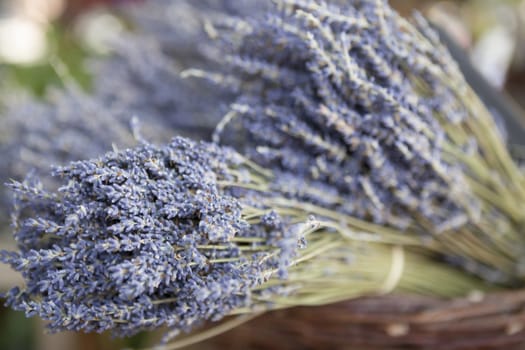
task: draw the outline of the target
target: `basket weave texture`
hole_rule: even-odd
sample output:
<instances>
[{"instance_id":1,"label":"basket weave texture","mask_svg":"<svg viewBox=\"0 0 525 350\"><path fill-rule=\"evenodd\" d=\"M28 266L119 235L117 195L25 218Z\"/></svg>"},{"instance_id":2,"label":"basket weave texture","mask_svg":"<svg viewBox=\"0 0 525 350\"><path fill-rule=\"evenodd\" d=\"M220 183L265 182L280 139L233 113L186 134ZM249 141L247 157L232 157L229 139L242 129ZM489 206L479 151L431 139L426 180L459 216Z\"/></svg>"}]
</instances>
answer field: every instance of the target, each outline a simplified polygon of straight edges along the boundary
<instances>
[{"instance_id":1,"label":"basket weave texture","mask_svg":"<svg viewBox=\"0 0 525 350\"><path fill-rule=\"evenodd\" d=\"M448 300L417 296L395 295L365 298L319 307L303 307L277 311L266 314L211 340L214 345L231 349L395 349L465 350L470 349L525 349L525 291L491 293L485 296L473 295L467 298Z\"/></svg>"}]
</instances>

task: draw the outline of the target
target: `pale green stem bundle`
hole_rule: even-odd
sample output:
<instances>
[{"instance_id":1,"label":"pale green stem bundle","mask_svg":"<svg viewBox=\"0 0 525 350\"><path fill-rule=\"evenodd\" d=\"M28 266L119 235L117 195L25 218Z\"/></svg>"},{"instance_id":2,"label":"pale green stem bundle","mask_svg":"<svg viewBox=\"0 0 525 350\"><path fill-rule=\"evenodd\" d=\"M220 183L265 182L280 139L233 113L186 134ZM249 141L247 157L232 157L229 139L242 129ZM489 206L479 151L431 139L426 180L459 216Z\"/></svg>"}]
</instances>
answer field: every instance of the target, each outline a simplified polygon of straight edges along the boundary
<instances>
[{"instance_id":1,"label":"pale green stem bundle","mask_svg":"<svg viewBox=\"0 0 525 350\"><path fill-rule=\"evenodd\" d=\"M450 254L464 257L468 270L492 282L515 285L523 284L525 244L523 226L525 222L525 213L522 208L525 203L525 176L511 156L491 113L467 83L450 56L446 55L441 63L435 63L430 60L426 61L427 71L437 81L455 93L455 105L450 107L465 110L469 116L458 122L451 122L438 112L434 115L445 131L446 138L443 143L443 157L447 163L460 166L464 174L464 179L480 206L478 213L470 218L461 228L434 235L431 249L444 254ZM436 46L445 53L446 51L441 44L430 40L405 20L399 18L404 28L418 38L418 45L427 49L429 53L436 51ZM432 87L427 85L420 77L412 75L412 79L424 96L433 94Z\"/></svg>"}]
</instances>

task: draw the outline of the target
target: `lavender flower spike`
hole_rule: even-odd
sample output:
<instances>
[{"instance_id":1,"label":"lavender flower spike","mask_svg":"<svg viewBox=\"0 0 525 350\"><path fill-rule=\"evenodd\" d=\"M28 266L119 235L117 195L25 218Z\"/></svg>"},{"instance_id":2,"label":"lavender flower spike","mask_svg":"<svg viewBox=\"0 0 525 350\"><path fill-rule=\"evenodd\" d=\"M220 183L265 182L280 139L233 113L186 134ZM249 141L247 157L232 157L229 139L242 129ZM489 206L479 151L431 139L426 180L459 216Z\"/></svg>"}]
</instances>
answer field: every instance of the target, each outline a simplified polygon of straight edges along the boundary
<instances>
[{"instance_id":1,"label":"lavender flower spike","mask_svg":"<svg viewBox=\"0 0 525 350\"><path fill-rule=\"evenodd\" d=\"M417 232L452 261L492 282L511 283L524 277L524 248L520 243L524 228L525 177L510 156L491 115L463 78L456 64L422 16L416 14L410 21L400 16L382 0L325 1L302 0L279 0L276 7L263 19L256 17L242 20L242 33L220 22L215 26L224 39L220 43L227 63L221 73L214 72L210 79L223 83L235 80L238 97L216 132L215 139L237 148L263 166L272 170L278 179L289 178L312 185L308 194L294 193L295 198L315 203L339 213L407 232ZM479 254L459 245L460 238L483 250ZM326 193L337 193L341 200L327 202Z\"/></svg>"},{"instance_id":2,"label":"lavender flower spike","mask_svg":"<svg viewBox=\"0 0 525 350\"><path fill-rule=\"evenodd\" d=\"M317 1L286 0L277 2L281 5L265 19L250 19L251 30L227 57L233 74L243 81L240 95L233 107L247 136L243 140L244 150L254 159L267 167L330 185L348 200L336 209L348 214L401 228L417 224L412 218L417 214L428 222L425 228L438 232L458 227L476 212L475 201L465 185L460 169L445 162L441 156L444 131L433 115L433 110L443 104L451 104L451 92L440 86L436 93L429 96L422 95L411 77L419 73L422 80L431 77L415 63L408 73L405 62L427 58L414 47L411 53L408 46L418 44L400 29L400 18L382 1L350 1L345 5L338 6ZM463 109L445 110L449 120L461 120L466 114ZM238 141L225 134L221 140L234 144Z\"/></svg>"},{"instance_id":3,"label":"lavender flower spike","mask_svg":"<svg viewBox=\"0 0 525 350\"><path fill-rule=\"evenodd\" d=\"M110 153L98 159L76 162L55 169L54 174L62 185L57 192L48 192L37 182L12 183L17 205L15 238L19 248L19 252L1 252L1 260L23 274L26 286L12 289L7 296L7 304L31 316L37 315L49 321L51 330L103 331L111 330L120 335L130 335L141 330L167 326L174 330L170 336L190 329L206 320L218 320L235 309L250 307L252 295L263 292L251 291L272 276L284 278L288 267L304 242L301 236L313 226L292 222L261 206L251 206L265 194L239 188L227 190L220 183L238 183L240 187L260 187L257 173L244 158L231 150L206 143L197 143L178 137L166 147L157 147L148 144L118 153Z\"/></svg>"}]
</instances>

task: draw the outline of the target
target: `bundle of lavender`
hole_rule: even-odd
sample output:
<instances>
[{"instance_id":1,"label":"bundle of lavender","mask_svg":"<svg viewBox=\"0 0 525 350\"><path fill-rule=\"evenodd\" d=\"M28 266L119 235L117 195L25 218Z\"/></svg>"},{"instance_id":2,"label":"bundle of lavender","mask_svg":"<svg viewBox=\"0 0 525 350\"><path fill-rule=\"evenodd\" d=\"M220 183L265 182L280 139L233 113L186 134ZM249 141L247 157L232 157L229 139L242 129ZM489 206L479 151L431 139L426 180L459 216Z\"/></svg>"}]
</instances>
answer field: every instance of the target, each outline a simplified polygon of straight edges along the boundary
<instances>
[{"instance_id":1,"label":"bundle of lavender","mask_svg":"<svg viewBox=\"0 0 525 350\"><path fill-rule=\"evenodd\" d=\"M409 237L397 236L395 232L319 207L312 203L293 200L269 171L261 168L229 148L177 138L168 145L160 148L149 144L117 153L113 152L97 159L76 162L55 169L54 174L61 186L57 191L47 191L36 179L10 184L15 193L15 235L19 252L2 252L0 260L23 274L25 286L13 288L7 295L7 304L32 316L37 315L48 321L50 330L103 331L110 330L119 335L130 335L140 331L166 326L171 330L163 337L166 341L207 321L215 321L229 315L253 313L297 305L319 305L369 294L387 293L396 288L403 291L444 296L464 295L470 291L487 288L482 283L422 254L404 251L401 245L417 244ZM436 287L435 280L445 280L447 284ZM320 219L312 218L309 212L318 212ZM308 188L296 192L308 193Z\"/></svg>"},{"instance_id":2,"label":"bundle of lavender","mask_svg":"<svg viewBox=\"0 0 525 350\"><path fill-rule=\"evenodd\" d=\"M239 97L217 129L214 140L235 146L258 163L273 170L280 178L292 176L312 189L305 199L342 214L388 227L403 235L421 236L421 244L450 262L490 282L508 285L522 285L524 269L523 226L525 215L520 208L525 201L525 176L511 158L493 118L465 81L461 73L436 34L420 15L415 15L412 22L408 22L381 0L351 1L341 7L317 1L284 0L279 2L279 8L263 19L240 19L216 24L216 31L226 33L227 40L220 41L229 67L224 74L190 70L185 75L206 77L239 91ZM337 200L328 201L326 192L337 193Z\"/></svg>"},{"instance_id":3,"label":"bundle of lavender","mask_svg":"<svg viewBox=\"0 0 525 350\"><path fill-rule=\"evenodd\" d=\"M211 16L215 22L206 22L205 29L218 43L228 64L213 71L213 49L206 47L207 70L188 69L183 76L199 76L232 90L223 96L239 95L228 114L217 126L213 144L176 138L169 145L155 146L142 140L141 146L56 168L46 190L37 178L10 184L15 194L14 230L19 250L0 254L0 260L22 273L26 284L7 293L8 305L50 321L50 330L112 331L121 336L165 326L169 329L165 342L208 321L217 321L232 315L255 315L268 310L304 305L316 306L367 295L388 293L394 291L451 297L504 286L521 286L523 281L520 203L525 203L525 182L522 173L511 159L489 113L467 85L446 50L419 15L410 24L379 0L355 0L338 6L317 1L283 0L264 18ZM107 94L109 101L120 101L117 94ZM212 333L197 334L191 341L199 340Z\"/></svg>"}]
</instances>

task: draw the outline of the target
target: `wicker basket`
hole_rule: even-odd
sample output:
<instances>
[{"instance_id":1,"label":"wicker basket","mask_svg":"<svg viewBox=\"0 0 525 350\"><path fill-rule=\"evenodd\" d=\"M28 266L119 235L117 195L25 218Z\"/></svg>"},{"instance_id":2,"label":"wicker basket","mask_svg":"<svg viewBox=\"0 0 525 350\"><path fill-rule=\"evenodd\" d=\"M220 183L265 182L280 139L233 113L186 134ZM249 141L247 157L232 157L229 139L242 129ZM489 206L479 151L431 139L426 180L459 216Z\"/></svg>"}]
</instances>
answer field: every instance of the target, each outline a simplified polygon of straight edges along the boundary
<instances>
[{"instance_id":1,"label":"wicker basket","mask_svg":"<svg viewBox=\"0 0 525 350\"><path fill-rule=\"evenodd\" d=\"M486 296L480 295L472 295L466 299L446 300L416 296L402 296L396 295L366 298L319 307L306 307L277 311L266 314L207 342L211 348L246 349L437 349L449 350L484 349L525 349L525 291L494 293Z\"/></svg>"}]
</instances>

